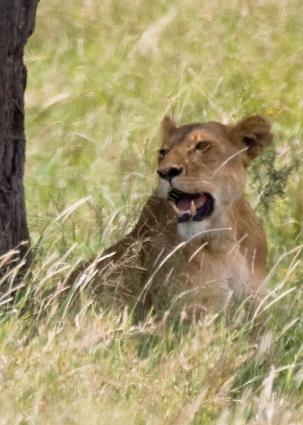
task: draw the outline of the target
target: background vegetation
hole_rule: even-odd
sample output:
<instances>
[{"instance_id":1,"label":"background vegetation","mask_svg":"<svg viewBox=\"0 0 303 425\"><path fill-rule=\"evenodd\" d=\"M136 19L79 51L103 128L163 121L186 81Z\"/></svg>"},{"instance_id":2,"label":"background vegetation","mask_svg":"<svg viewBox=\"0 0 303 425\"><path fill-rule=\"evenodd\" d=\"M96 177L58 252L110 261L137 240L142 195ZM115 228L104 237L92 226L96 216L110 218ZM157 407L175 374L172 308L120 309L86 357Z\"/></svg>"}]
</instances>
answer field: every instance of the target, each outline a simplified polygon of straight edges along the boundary
<instances>
[{"instance_id":1,"label":"background vegetation","mask_svg":"<svg viewBox=\"0 0 303 425\"><path fill-rule=\"evenodd\" d=\"M165 424L224 425L303 424L303 334L302 311L303 175L299 165L302 158L303 88L303 3L299 0L232 0L226 1L166 0L53 0L39 4L36 30L27 48L28 79L26 128L28 143L25 186L29 221L34 251L33 263L12 306L10 290L1 298L0 344L0 424L43 424ZM176 316L172 324L164 319L157 323L151 317L141 324L132 324L127 311L96 307L83 289L80 309L71 313L69 296L62 305L58 300L64 292L66 278L81 259L91 257L126 233L132 224L134 215L155 184L154 165L160 119L171 112L180 123L213 119L231 123L248 114L265 113L273 123L275 149L253 167L247 193L264 222L269 240L272 271L270 277L271 292L259 310L267 310L266 322L261 331L255 328L255 321L244 321L239 310L230 320L211 317L189 326Z\"/></svg>"}]
</instances>

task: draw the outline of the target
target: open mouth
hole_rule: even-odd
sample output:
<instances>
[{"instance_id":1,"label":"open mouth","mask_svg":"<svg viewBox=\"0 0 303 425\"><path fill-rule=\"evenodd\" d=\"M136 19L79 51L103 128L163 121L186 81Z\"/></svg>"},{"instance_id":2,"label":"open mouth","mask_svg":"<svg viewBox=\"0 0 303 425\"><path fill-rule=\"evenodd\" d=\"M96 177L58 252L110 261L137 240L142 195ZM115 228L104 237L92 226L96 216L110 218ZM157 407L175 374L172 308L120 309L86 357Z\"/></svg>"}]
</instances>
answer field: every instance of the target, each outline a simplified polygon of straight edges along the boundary
<instances>
[{"instance_id":1,"label":"open mouth","mask_svg":"<svg viewBox=\"0 0 303 425\"><path fill-rule=\"evenodd\" d=\"M191 194L182 192L176 189L172 189L169 193L168 198L171 203L176 214L179 223L183 222L192 221L201 221L210 215L211 215L214 209L214 198L208 193L203 192Z\"/></svg>"}]
</instances>

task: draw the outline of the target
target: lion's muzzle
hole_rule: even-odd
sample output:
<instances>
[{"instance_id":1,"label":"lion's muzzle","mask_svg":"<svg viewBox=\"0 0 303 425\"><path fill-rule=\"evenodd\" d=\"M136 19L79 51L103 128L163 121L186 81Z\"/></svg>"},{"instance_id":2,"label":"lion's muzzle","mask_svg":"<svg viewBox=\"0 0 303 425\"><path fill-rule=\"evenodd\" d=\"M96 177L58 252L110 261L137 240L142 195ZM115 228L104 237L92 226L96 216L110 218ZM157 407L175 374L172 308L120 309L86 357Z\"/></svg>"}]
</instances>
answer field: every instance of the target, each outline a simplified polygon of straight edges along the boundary
<instances>
[{"instance_id":1,"label":"lion's muzzle","mask_svg":"<svg viewBox=\"0 0 303 425\"><path fill-rule=\"evenodd\" d=\"M174 188L168 193L168 198L176 214L179 223L190 221L201 221L207 217L211 215L214 209L214 198L210 194L205 192L192 194L183 192Z\"/></svg>"}]
</instances>

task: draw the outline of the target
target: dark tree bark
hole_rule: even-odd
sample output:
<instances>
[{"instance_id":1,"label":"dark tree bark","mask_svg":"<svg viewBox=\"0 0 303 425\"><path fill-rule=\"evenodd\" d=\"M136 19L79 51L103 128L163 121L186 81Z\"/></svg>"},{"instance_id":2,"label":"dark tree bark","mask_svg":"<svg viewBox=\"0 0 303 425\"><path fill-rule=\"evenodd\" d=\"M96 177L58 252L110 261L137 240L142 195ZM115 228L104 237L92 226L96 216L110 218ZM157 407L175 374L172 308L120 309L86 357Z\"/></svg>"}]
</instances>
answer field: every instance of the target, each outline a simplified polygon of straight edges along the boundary
<instances>
[{"instance_id":1,"label":"dark tree bark","mask_svg":"<svg viewBox=\"0 0 303 425\"><path fill-rule=\"evenodd\" d=\"M26 218L23 182L25 154L24 111L24 92L26 84L26 70L23 60L23 50L28 38L33 31L38 0L0 0L0 256L8 251L19 246L21 256L28 249L28 245L20 243L24 241L29 242L29 235Z\"/></svg>"}]
</instances>

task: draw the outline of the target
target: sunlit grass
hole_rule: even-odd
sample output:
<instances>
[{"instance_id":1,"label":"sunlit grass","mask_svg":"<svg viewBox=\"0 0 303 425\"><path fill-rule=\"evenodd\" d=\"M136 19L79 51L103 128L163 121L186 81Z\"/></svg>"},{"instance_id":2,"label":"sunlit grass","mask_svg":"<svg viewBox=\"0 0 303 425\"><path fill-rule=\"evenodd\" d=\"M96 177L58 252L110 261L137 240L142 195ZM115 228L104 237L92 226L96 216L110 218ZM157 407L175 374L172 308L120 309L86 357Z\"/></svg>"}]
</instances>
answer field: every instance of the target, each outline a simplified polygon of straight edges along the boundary
<instances>
[{"instance_id":1,"label":"sunlit grass","mask_svg":"<svg viewBox=\"0 0 303 425\"><path fill-rule=\"evenodd\" d=\"M303 420L302 392L303 372L302 281L303 277L302 250L303 179L299 164L302 159L303 40L303 3L298 0L260 1L180 1L53 0L39 4L36 30L27 48L28 85L26 95L27 160L25 182L28 215L33 247L33 262L11 305L13 292L8 289L1 298L0 355L0 424L117 424L226 425L301 424ZM135 221L136 213L155 185L154 164L160 121L166 113L173 114L178 122L185 123L212 119L230 123L248 114L266 114L273 123L277 153L274 166L278 171L292 168L287 180L272 172L272 156L255 166L247 188L249 198L264 222L269 241L271 270L269 281L270 293L258 308L256 318L244 319L240 308L230 317L211 317L189 325L182 315L167 314L158 322L151 316L142 323L134 322L126 309L96 304L88 291L90 276L83 273L81 286L76 281L72 290L68 289L68 277L82 260L96 255L127 232ZM261 198L265 187L270 189L266 199ZM260 327L260 316L266 323Z\"/></svg>"}]
</instances>

